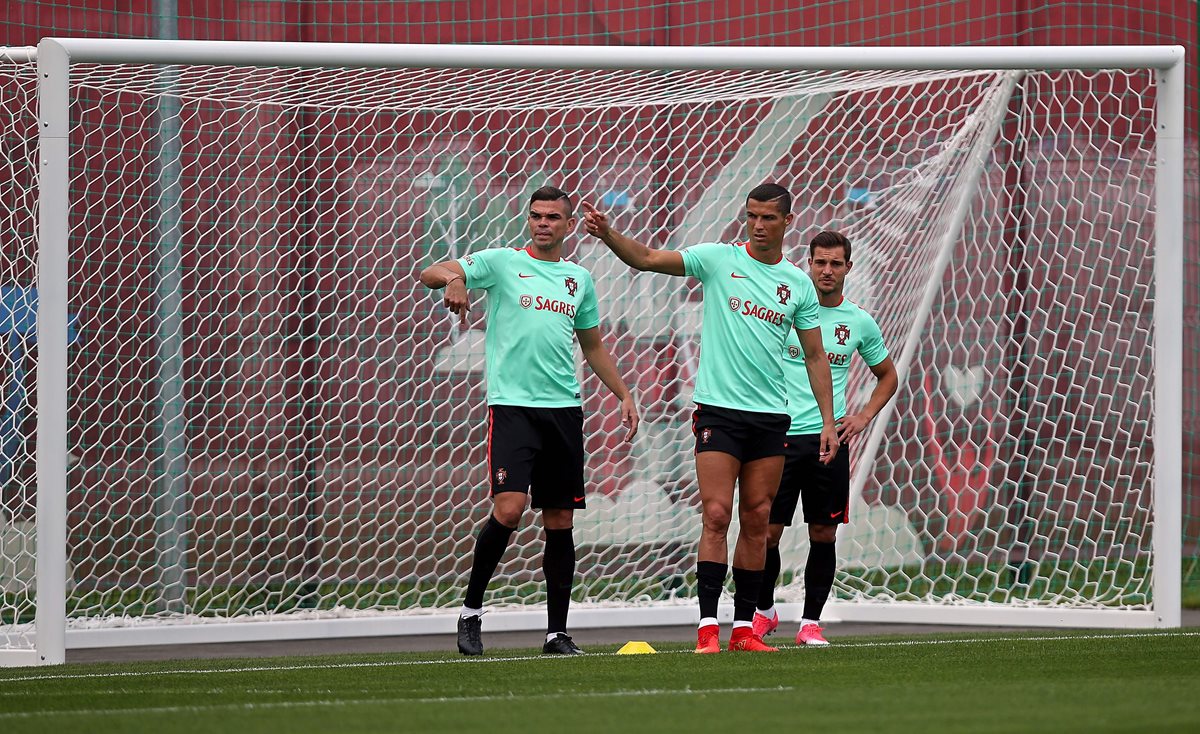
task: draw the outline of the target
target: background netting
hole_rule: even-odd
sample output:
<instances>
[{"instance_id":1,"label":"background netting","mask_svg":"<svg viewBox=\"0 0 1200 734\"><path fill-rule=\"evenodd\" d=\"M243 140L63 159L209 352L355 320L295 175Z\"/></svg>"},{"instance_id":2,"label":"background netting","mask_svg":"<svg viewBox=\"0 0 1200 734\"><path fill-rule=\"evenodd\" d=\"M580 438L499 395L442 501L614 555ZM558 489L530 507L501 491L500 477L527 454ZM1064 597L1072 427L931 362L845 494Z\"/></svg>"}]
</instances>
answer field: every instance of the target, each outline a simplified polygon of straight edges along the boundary
<instances>
[{"instance_id":1,"label":"background netting","mask_svg":"<svg viewBox=\"0 0 1200 734\"><path fill-rule=\"evenodd\" d=\"M737 238L743 191L765 178L780 181L796 194L796 221L786 248L795 261L818 228L843 228L856 244L849 294L876 315L895 358L910 365L877 454L843 542L836 596L841 600L1149 609L1152 540L1153 88L1151 72L917 73L452 71L79 65L72 72L70 309L79 327L69 366L69 536L71 624L437 610L461 605L474 529L487 515L482 307L464 330L415 279L422 266L485 246L522 246L528 192L552 182L609 210L622 230L662 247ZM577 235L572 255L596 276L607 343L641 398L645 427L632 447L622 443L616 404L592 375L584 373L589 507L577 517L579 604L632 605L690 600L699 513L688 431L701 293L694 281L631 273L601 245ZM538 604L542 598L539 527L526 521L488 594L491 606ZM783 599L799 598L789 576L804 560L802 532L786 536ZM861 369L849 386L852 405L872 386ZM29 599L6 602L27 618Z\"/></svg>"}]
</instances>

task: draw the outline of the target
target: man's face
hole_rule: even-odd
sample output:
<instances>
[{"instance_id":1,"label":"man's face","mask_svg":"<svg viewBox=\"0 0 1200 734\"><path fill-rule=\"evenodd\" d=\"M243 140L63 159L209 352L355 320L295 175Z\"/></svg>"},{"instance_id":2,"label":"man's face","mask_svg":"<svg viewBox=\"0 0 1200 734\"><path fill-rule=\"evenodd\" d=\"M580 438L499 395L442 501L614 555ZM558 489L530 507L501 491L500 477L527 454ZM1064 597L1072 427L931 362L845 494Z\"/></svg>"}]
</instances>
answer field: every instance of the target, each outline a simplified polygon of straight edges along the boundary
<instances>
[{"instance_id":1,"label":"man's face","mask_svg":"<svg viewBox=\"0 0 1200 734\"><path fill-rule=\"evenodd\" d=\"M763 202L748 198L746 205L746 218L747 236L752 243L759 246L773 247L782 245L786 229L793 219L793 215L789 213L785 215L781 212L779 203L774 201Z\"/></svg>"},{"instance_id":2,"label":"man's face","mask_svg":"<svg viewBox=\"0 0 1200 734\"><path fill-rule=\"evenodd\" d=\"M842 292L846 276L853 264L845 258L844 248L840 247L815 247L808 261L810 274L816 288L821 295L836 295Z\"/></svg>"},{"instance_id":3,"label":"man's face","mask_svg":"<svg viewBox=\"0 0 1200 734\"><path fill-rule=\"evenodd\" d=\"M536 201L531 203L529 210L528 220L531 239L534 245L543 248L550 248L561 244L568 234L575 228L576 219L568 215L566 200L555 201Z\"/></svg>"}]
</instances>

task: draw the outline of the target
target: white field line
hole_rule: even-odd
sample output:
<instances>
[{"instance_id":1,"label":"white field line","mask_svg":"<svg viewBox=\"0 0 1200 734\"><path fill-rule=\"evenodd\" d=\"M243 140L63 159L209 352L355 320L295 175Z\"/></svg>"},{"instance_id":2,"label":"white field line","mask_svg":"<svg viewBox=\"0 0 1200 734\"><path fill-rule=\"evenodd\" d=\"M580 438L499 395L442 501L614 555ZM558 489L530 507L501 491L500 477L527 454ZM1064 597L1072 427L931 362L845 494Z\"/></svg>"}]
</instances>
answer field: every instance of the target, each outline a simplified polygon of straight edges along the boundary
<instances>
[{"instance_id":1,"label":"white field line","mask_svg":"<svg viewBox=\"0 0 1200 734\"><path fill-rule=\"evenodd\" d=\"M523 695L516 694L442 697L340 699L228 704L218 704L207 706L180 706L66 710L0 713L0 719L36 719L60 716L134 715L196 713L219 711L252 711L288 709L382 705L508 702L527 700L560 700L564 693L550 693ZM666 696L700 696L714 694L774 693L794 691L793 687L779 686L763 688L656 689L624 690L604 692L570 692L571 698L620 698Z\"/></svg>"},{"instance_id":2,"label":"white field line","mask_svg":"<svg viewBox=\"0 0 1200 734\"><path fill-rule=\"evenodd\" d=\"M397 660L295 665L268 665L245 667L184 669L141 671L120 671L89 673L69 673L16 676L0 673L0 684L8 685L30 681L71 680L225 674L264 672L383 668L440 665L474 665L520 661L556 662L601 657L616 657L615 653L591 653L585 656L522 655L503 657L462 657L431 660ZM1003 643L1010 644L1080 640L1114 639L1175 638L1200 636L1199 630L1187 630L1077 635L1046 635L1026 637L993 637L949 639L934 639L918 638L901 640L862 642L847 642L835 641L832 645L814 649L834 654L839 649L848 649ZM691 650L671 650L657 654L691 654ZM800 650L803 646L783 645L781 650Z\"/></svg>"}]
</instances>

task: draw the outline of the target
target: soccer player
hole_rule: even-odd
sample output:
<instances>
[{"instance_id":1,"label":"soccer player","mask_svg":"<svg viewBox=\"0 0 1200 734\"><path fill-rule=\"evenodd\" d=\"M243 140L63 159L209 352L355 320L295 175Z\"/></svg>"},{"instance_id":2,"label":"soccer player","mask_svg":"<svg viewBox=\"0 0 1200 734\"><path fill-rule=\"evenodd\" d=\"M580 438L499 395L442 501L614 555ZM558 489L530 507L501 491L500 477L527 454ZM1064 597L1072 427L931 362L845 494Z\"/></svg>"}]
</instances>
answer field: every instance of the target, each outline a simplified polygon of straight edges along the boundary
<instances>
[{"instance_id":1,"label":"soccer player","mask_svg":"<svg viewBox=\"0 0 1200 734\"><path fill-rule=\"evenodd\" d=\"M466 324L469 308L468 288L487 290L486 372L489 413L488 464L493 502L491 515L478 531L468 586L458 625L458 650L465 655L482 655L481 619L485 591L529 501L541 511L545 537L543 568L547 589L548 626L543 654L582 654L565 631L575 568L575 547L572 534L574 510L585 508L582 390L577 377L573 341L577 338L587 364L620 401L621 419L629 441L637 431L639 420L635 401L600 338L598 305L592 280L587 270L562 258L563 243L577 223L569 196L557 188L545 186L532 193L528 213L530 244L524 248L485 249L426 268L419 277L429 289L445 289L444 304Z\"/></svg>"},{"instance_id":2,"label":"soccer player","mask_svg":"<svg viewBox=\"0 0 1200 734\"><path fill-rule=\"evenodd\" d=\"M810 241L808 265L820 299L819 313L825 353L821 358L831 367L838 438L843 447L828 465L819 460L820 431L823 425L822 415L812 397L805 355L796 340L789 338L784 359L791 422L787 437L786 462L781 483L771 508L764 576L753 624L755 633L761 637L774 632L780 622L774 606L774 590L781 566L779 546L784 528L791 524L798 501L802 503L810 544L805 571L805 601L796 644L826 646L819 620L833 583L835 568L835 541L838 524L848 523L850 479L849 440L863 431L897 391L898 375L873 317L843 296L845 278L852 268L851 243L841 232L821 231ZM877 380L866 405L857 414L847 415L846 389L851 358L857 351Z\"/></svg>"},{"instance_id":3,"label":"soccer player","mask_svg":"<svg viewBox=\"0 0 1200 734\"><path fill-rule=\"evenodd\" d=\"M735 482L740 490L739 514L740 528L733 555L734 625L728 650L776 652L753 633L752 620L762 578L769 510L783 470L784 441L789 424L782 360L785 339L795 329L806 356L815 400L824 419L820 438L822 461L831 461L838 447L833 419L831 374L821 344L816 293L811 279L782 255L783 238L792 218L790 192L776 184L764 184L751 189L744 205L748 241L733 244L705 243L679 251L652 249L611 229L606 214L584 202L586 231L602 240L623 262L637 270L698 278L704 287L703 320L693 419L697 475L704 519L698 550L697 574L700 620L696 653L720 652L717 606L728 570L728 536Z\"/></svg>"}]
</instances>

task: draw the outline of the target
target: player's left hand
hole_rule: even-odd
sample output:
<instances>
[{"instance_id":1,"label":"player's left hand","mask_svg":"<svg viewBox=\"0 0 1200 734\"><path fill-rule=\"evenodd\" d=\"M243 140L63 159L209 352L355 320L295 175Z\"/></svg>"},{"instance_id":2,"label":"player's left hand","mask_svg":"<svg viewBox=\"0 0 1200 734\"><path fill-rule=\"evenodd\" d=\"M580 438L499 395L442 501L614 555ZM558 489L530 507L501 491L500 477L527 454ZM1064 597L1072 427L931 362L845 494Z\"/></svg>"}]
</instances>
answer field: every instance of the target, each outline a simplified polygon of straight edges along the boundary
<instances>
[{"instance_id":1,"label":"player's left hand","mask_svg":"<svg viewBox=\"0 0 1200 734\"><path fill-rule=\"evenodd\" d=\"M839 440L842 443L847 443L849 439L864 431L869 421L856 413L855 415L848 415L835 422Z\"/></svg>"},{"instance_id":2,"label":"player's left hand","mask_svg":"<svg viewBox=\"0 0 1200 734\"><path fill-rule=\"evenodd\" d=\"M581 202L581 206L585 212L583 219L586 231L591 235L603 240L610 230L607 215L603 212L594 208L592 204L586 200Z\"/></svg>"},{"instance_id":3,"label":"player's left hand","mask_svg":"<svg viewBox=\"0 0 1200 734\"><path fill-rule=\"evenodd\" d=\"M631 394L621 401L621 417L622 425L626 427L627 431L624 441L630 442L636 434L640 423L636 402Z\"/></svg>"},{"instance_id":4,"label":"player's left hand","mask_svg":"<svg viewBox=\"0 0 1200 734\"><path fill-rule=\"evenodd\" d=\"M827 425L822 429L820 440L820 450L819 461L823 464L829 465L832 462L838 451L839 445L837 430L831 425Z\"/></svg>"}]
</instances>

